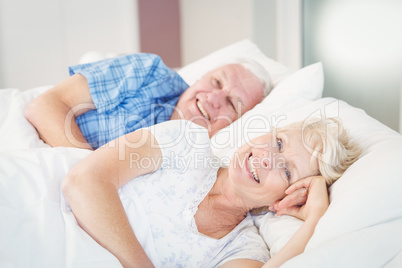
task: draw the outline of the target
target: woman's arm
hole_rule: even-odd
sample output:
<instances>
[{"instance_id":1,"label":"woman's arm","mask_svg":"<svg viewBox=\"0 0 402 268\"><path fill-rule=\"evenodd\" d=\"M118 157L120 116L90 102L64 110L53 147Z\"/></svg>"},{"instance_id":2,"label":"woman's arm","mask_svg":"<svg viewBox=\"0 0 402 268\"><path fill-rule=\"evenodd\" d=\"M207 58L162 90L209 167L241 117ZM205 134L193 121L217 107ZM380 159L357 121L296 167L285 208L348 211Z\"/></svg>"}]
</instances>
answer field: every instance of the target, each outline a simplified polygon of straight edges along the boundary
<instances>
[{"instance_id":1,"label":"woman's arm","mask_svg":"<svg viewBox=\"0 0 402 268\"><path fill-rule=\"evenodd\" d=\"M278 267L288 260L304 252L306 246L313 234L316 226L321 217L323 216L329 205L329 202L327 188L325 180L322 176L318 176L314 177L310 177L299 181L290 186L286 191L286 194L290 194L300 188L306 188L308 193L306 204L301 207L295 206L287 208L286 209L277 211L277 215L287 214L304 220L304 222L284 247L267 262L263 267Z\"/></svg>"},{"instance_id":2,"label":"woman's arm","mask_svg":"<svg viewBox=\"0 0 402 268\"><path fill-rule=\"evenodd\" d=\"M54 147L58 146L84 148L92 150L75 121L76 117L90 110L95 109L95 106L91 97L87 81L84 76L77 74L66 79L59 84L39 96L30 103L25 110L24 114L26 118L37 130L40 136L45 142Z\"/></svg>"},{"instance_id":3,"label":"woman's arm","mask_svg":"<svg viewBox=\"0 0 402 268\"><path fill-rule=\"evenodd\" d=\"M247 267L279 267L288 260L302 253L313 234L316 226L319 220L325 212L329 205L328 194L325 179L320 176L310 177L299 181L290 186L285 193L289 195L303 188L308 189L308 195L306 204L301 207L295 206L276 211L278 215L286 214L297 217L305 221L284 247L272 258L264 265L260 262L248 259L239 259L230 261L221 266L226 268Z\"/></svg>"},{"instance_id":4,"label":"woman's arm","mask_svg":"<svg viewBox=\"0 0 402 268\"><path fill-rule=\"evenodd\" d=\"M263 263L255 260L247 259L237 259L226 262L220 267L222 268L260 268L265 264Z\"/></svg>"},{"instance_id":5,"label":"woman's arm","mask_svg":"<svg viewBox=\"0 0 402 268\"><path fill-rule=\"evenodd\" d=\"M62 185L63 192L80 226L102 246L116 256L124 267L146 267L153 265L140 245L131 227L118 194L118 189L135 177L160 169L162 153L153 135L147 130L138 130L117 139L101 147L75 166L66 176ZM156 165L143 167L133 161L133 155L137 159L149 158Z\"/></svg>"}]
</instances>

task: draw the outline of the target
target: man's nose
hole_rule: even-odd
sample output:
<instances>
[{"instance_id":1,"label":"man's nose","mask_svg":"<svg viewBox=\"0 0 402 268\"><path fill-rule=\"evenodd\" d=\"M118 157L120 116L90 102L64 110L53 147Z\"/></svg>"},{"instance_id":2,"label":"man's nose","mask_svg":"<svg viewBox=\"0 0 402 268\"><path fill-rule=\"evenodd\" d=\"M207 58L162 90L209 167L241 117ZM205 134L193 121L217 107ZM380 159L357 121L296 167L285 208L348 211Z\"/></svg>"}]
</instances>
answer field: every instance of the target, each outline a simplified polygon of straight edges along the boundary
<instances>
[{"instance_id":1,"label":"man's nose","mask_svg":"<svg viewBox=\"0 0 402 268\"><path fill-rule=\"evenodd\" d=\"M208 102L215 108L220 108L226 101L227 96L228 96L226 91L221 89L217 90L213 90L212 92L208 93Z\"/></svg>"}]
</instances>

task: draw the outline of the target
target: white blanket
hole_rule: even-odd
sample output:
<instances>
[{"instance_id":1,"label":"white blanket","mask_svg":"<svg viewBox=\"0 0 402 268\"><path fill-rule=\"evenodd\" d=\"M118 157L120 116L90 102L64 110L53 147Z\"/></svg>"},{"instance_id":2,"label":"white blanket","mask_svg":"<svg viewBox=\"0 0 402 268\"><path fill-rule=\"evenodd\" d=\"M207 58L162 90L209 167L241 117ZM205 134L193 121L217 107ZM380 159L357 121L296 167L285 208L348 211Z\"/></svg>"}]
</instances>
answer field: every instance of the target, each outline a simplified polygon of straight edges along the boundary
<instances>
[{"instance_id":1,"label":"white blanket","mask_svg":"<svg viewBox=\"0 0 402 268\"><path fill-rule=\"evenodd\" d=\"M78 227L71 212L66 210L60 194L60 184L63 177L78 161L87 156L90 151L70 148L51 148L40 140L35 130L23 117L23 110L27 103L36 95L46 89L47 87L21 93L19 90L0 90L0 97L0 149L0 216L0 267L121 267L116 258L97 243Z\"/></svg>"},{"instance_id":2,"label":"white blanket","mask_svg":"<svg viewBox=\"0 0 402 268\"><path fill-rule=\"evenodd\" d=\"M62 148L51 148L40 140L36 131L25 119L23 115L24 109L29 102L50 87L43 87L22 92L16 89L6 89L0 90L0 228L0 267L121 267L115 257L98 245L84 232L78 227L71 212L64 210L60 192L60 181L72 166L89 153L85 150ZM233 57L245 57L255 59L270 73L272 80L275 86L289 74L288 67L267 57L250 40L242 40L212 53L181 69L180 74L189 84L193 83L204 73L217 63ZM295 87L299 92L319 97L322 90L319 86L322 82L322 66L312 73L321 78L313 80L319 85L311 88L307 91L299 91L300 87ZM280 95L276 98L283 99Z\"/></svg>"},{"instance_id":3,"label":"white blanket","mask_svg":"<svg viewBox=\"0 0 402 268\"><path fill-rule=\"evenodd\" d=\"M99 245L78 227L71 212L65 210L60 191L60 182L69 169L90 152L86 150L66 148L51 148L40 140L35 130L23 117L23 110L29 101L48 87L22 92L16 89L0 90L0 267L121 267L115 257ZM402 267L402 172L400 166L402 162L402 137L358 109L333 99L322 99L315 101L301 99L290 103L275 113L277 115L286 115L287 123L301 119L318 111L326 111L328 115L339 115L344 121L353 138L360 142L364 149L364 154L331 189L331 204L327 212L318 224L314 235L307 246L305 253L287 262L283 267ZM258 220L260 231L273 254L283 245L301 222L289 217L278 218L270 213Z\"/></svg>"},{"instance_id":4,"label":"white blanket","mask_svg":"<svg viewBox=\"0 0 402 268\"><path fill-rule=\"evenodd\" d=\"M274 114L285 116L284 124L304 119L310 116L317 115L340 118L352 139L358 142L363 147L363 154L330 189L330 205L327 211L318 224L314 234L308 244L304 253L285 263L284 267L402 267L402 172L401 168L402 160L402 137L361 110L353 107L344 102L329 98L325 98L314 101L298 100L285 106ZM271 250L271 254L275 254L286 242L300 225L300 221L291 217L278 217L269 213L257 221L260 231Z\"/></svg>"}]
</instances>

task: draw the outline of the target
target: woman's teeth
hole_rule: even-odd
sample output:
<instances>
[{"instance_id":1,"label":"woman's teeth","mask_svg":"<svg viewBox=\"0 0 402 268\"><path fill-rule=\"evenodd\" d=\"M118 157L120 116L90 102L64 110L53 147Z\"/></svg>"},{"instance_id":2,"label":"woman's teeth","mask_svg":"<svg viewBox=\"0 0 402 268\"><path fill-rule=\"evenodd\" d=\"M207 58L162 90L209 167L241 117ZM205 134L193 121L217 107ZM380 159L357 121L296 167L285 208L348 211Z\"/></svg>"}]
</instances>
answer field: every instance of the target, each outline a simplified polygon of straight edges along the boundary
<instances>
[{"instance_id":1,"label":"woman's teeth","mask_svg":"<svg viewBox=\"0 0 402 268\"><path fill-rule=\"evenodd\" d=\"M210 120L210 118L208 114L205 110L201 103L198 101L196 102L197 106L201 112L204 117L208 120Z\"/></svg>"},{"instance_id":2,"label":"woman's teeth","mask_svg":"<svg viewBox=\"0 0 402 268\"><path fill-rule=\"evenodd\" d=\"M254 179L257 183L260 183L260 181L258 177L257 173L253 165L252 166L251 156L252 158L251 154L248 159L248 161L249 169Z\"/></svg>"}]
</instances>

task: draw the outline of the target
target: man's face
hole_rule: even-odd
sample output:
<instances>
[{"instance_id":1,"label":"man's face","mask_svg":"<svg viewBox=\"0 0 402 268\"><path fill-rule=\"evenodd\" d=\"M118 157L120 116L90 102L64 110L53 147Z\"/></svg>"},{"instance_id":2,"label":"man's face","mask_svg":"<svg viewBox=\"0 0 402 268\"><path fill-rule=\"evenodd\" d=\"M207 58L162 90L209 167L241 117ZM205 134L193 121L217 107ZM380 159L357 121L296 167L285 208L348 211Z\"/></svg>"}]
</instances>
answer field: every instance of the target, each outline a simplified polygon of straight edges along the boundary
<instances>
[{"instance_id":1,"label":"man's face","mask_svg":"<svg viewBox=\"0 0 402 268\"><path fill-rule=\"evenodd\" d=\"M171 119L186 119L207 128L210 136L211 137L221 129L227 126L236 120L247 111L251 109L263 99L263 86L256 76L242 66L237 64L228 64L211 71L204 76L192 86L187 89L180 97L175 110L172 115Z\"/></svg>"}]
</instances>

